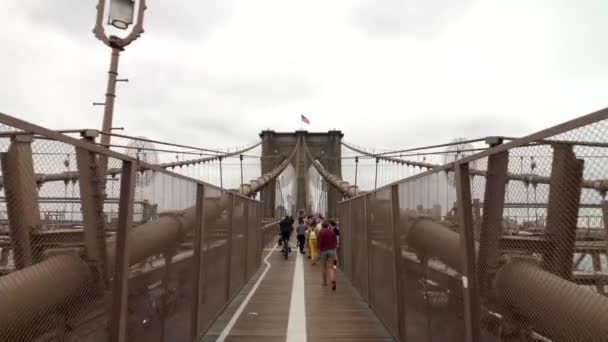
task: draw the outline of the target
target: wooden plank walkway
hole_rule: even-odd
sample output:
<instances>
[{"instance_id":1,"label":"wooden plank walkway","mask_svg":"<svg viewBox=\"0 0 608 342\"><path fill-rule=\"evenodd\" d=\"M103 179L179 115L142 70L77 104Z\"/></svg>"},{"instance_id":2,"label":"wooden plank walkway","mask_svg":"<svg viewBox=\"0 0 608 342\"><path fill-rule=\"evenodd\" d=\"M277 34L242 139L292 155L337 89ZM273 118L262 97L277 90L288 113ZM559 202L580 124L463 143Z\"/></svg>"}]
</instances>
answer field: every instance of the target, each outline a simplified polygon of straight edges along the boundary
<instances>
[{"instance_id":1,"label":"wooden plank walkway","mask_svg":"<svg viewBox=\"0 0 608 342\"><path fill-rule=\"evenodd\" d=\"M306 325L307 341L393 341L393 339L366 304L338 270L337 291L333 292L330 287L321 287L321 272L320 265L312 266L305 256L296 256L296 249L292 249L288 260L284 260L278 248L273 252L267 258L270 268L231 328L225 339L226 342L241 341L290 341L295 339L288 336L288 323ZM262 267L200 341L204 342L217 340L237 311L258 280L266 265L262 262ZM296 260L303 263L303 271L305 314L305 320L295 321L298 317L290 317L290 306Z\"/></svg>"},{"instance_id":2,"label":"wooden plank walkway","mask_svg":"<svg viewBox=\"0 0 608 342\"><path fill-rule=\"evenodd\" d=\"M308 341L358 341L363 342L394 341L387 331L369 307L358 294L347 279L343 275L341 271L337 271L337 289L334 293L328 280L328 287L322 287L322 277L320 264L312 266L307 261L304 268L306 292L305 296L306 306L307 333Z\"/></svg>"}]
</instances>

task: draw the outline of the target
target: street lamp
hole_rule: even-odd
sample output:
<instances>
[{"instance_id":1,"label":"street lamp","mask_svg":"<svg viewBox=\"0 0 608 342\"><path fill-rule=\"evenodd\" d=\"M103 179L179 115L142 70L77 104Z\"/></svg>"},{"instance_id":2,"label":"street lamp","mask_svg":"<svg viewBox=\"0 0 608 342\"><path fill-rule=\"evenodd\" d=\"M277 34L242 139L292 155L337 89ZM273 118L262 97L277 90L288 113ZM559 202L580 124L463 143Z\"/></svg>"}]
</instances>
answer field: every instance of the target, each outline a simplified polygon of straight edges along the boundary
<instances>
[{"instance_id":1,"label":"street lamp","mask_svg":"<svg viewBox=\"0 0 608 342\"><path fill-rule=\"evenodd\" d=\"M97 17L95 26L93 32L97 38L112 49L110 67L107 85L107 90L105 95L104 114L102 126L102 134L100 140L101 145L109 148L111 138L109 134L112 127L113 114L116 86L116 82L126 80L117 80L118 72L118 63L120 52L128 45L137 38L144 32L143 27L144 12L146 8L146 0L141 0L137 1L131 0L99 0L97 7ZM123 39L114 35L107 36L106 29L103 23L107 15L107 24L121 30L127 30L131 25L135 24ZM100 166L103 173L107 168L107 157L101 156L100 161ZM106 13L106 5L110 5Z\"/></svg>"},{"instance_id":2,"label":"street lamp","mask_svg":"<svg viewBox=\"0 0 608 342\"><path fill-rule=\"evenodd\" d=\"M108 24L109 24L123 30L127 29L129 25L133 24L134 16L134 9L135 5L134 1L128 0L124 0L120 1L115 1L110 4L110 8L108 18Z\"/></svg>"}]
</instances>

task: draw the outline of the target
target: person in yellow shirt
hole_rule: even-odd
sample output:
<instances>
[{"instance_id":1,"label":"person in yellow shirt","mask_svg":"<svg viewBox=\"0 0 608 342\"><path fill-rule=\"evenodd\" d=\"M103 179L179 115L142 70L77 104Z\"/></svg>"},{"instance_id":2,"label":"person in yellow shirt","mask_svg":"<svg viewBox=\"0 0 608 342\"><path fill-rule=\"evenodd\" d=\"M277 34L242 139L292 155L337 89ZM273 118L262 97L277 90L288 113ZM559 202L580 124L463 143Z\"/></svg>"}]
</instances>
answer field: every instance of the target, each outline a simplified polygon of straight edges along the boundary
<instances>
[{"instance_id":1,"label":"person in yellow shirt","mask_svg":"<svg viewBox=\"0 0 608 342\"><path fill-rule=\"evenodd\" d=\"M307 237L310 255L310 258L312 265L315 265L318 258L319 253L317 235L314 223L312 223L308 228L308 232Z\"/></svg>"}]
</instances>

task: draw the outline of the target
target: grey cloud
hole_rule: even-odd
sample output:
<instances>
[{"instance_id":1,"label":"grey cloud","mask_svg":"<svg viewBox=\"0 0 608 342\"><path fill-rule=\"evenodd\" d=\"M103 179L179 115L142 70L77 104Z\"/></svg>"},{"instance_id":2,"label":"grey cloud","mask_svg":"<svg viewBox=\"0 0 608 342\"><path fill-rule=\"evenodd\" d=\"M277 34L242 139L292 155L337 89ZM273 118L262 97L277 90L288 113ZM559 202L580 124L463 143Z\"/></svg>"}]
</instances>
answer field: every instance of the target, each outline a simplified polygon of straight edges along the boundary
<instances>
[{"instance_id":1,"label":"grey cloud","mask_svg":"<svg viewBox=\"0 0 608 342\"><path fill-rule=\"evenodd\" d=\"M604 80L608 75L608 67L605 61L608 57L608 42L605 38L605 34L608 30L608 22L604 19L608 14L608 2L599 0L587 2L578 6L573 6L567 1L562 1L561 7L571 15L560 20L559 32L558 49L554 55L557 62L555 71L561 73L561 78L570 78L574 77L593 80Z\"/></svg>"},{"instance_id":2,"label":"grey cloud","mask_svg":"<svg viewBox=\"0 0 608 342\"><path fill-rule=\"evenodd\" d=\"M62 0L56 0L52 1L24 1L23 11L26 19L30 20L35 25L43 25L63 33L65 36L84 38L85 36L90 39L92 30L95 24L97 1L92 0L84 1Z\"/></svg>"},{"instance_id":3,"label":"grey cloud","mask_svg":"<svg viewBox=\"0 0 608 342\"><path fill-rule=\"evenodd\" d=\"M159 0L148 0L145 16L144 27L145 31L160 36L169 37L173 40L199 40L205 37L221 23L229 19L232 0L207 0L203 1L191 0L187 2L181 1L179 6L175 5L173 1ZM23 11L28 19L37 25L42 24L67 36L83 40L90 40L92 36L91 32L95 24L97 0L54 0L48 1L24 2Z\"/></svg>"},{"instance_id":4,"label":"grey cloud","mask_svg":"<svg viewBox=\"0 0 608 342\"><path fill-rule=\"evenodd\" d=\"M364 4L354 11L354 21L356 25L373 36L398 36L403 34L423 38L429 38L442 31L459 15L467 9L473 0L462 0L458 1L448 0L365 0Z\"/></svg>"},{"instance_id":5,"label":"grey cloud","mask_svg":"<svg viewBox=\"0 0 608 342\"><path fill-rule=\"evenodd\" d=\"M204 117L190 118L180 121L180 125L185 128L193 134L207 136L219 136L233 144L238 143L245 143L256 140L257 136L252 134L252 127L244 120L239 120L236 122L230 119L221 119L219 115L213 115Z\"/></svg>"},{"instance_id":6,"label":"grey cloud","mask_svg":"<svg viewBox=\"0 0 608 342\"><path fill-rule=\"evenodd\" d=\"M455 138L477 138L494 135L511 136L520 136L532 132L529 125L525 122L510 119L506 117L499 117L488 115L454 115L454 119L438 120L436 114L424 113L426 114L401 116L400 119L380 122L369 122L363 127L344 129L345 140L365 146L374 146L380 148L402 147L431 145L451 141Z\"/></svg>"},{"instance_id":7,"label":"grey cloud","mask_svg":"<svg viewBox=\"0 0 608 342\"><path fill-rule=\"evenodd\" d=\"M134 64L123 73L129 77L130 82L119 90L119 98L128 97L128 111L138 112L153 113L160 116L169 114L173 110L181 110L178 117L185 118L195 118L199 120L216 117L226 118L226 125L240 113L245 114L271 107L275 107L292 101L311 97L315 95L315 87L309 80L292 77L230 75L221 75L199 70L186 64L181 65L169 64L153 64L147 60L142 63Z\"/></svg>"},{"instance_id":8,"label":"grey cloud","mask_svg":"<svg viewBox=\"0 0 608 342\"><path fill-rule=\"evenodd\" d=\"M521 135L530 132L530 126L525 121L515 120L508 117L497 117L490 114L485 115L472 115L467 118L463 115L459 117L465 118L451 123L449 127L449 132L453 132L454 137L467 137L472 138L496 135L505 136Z\"/></svg>"},{"instance_id":9,"label":"grey cloud","mask_svg":"<svg viewBox=\"0 0 608 342\"><path fill-rule=\"evenodd\" d=\"M253 117L248 114L262 112L267 108L273 108L293 101L313 97L317 88L309 80L284 76L280 77L270 76L219 75L199 70L187 65L153 64L149 60L123 68L128 70L120 75L129 77L130 82L118 88L117 107L116 111L125 113L116 117L127 127L137 128L144 122L151 136L191 140L213 137L212 140L223 140L226 144L251 142L257 138L257 131L263 124L264 114Z\"/></svg>"},{"instance_id":10,"label":"grey cloud","mask_svg":"<svg viewBox=\"0 0 608 342\"><path fill-rule=\"evenodd\" d=\"M306 80L294 78L282 77L262 77L258 78L248 77L235 79L224 79L216 78L210 82L210 90L219 95L226 96L249 103L266 104L271 104L275 105L279 102L291 101L297 99L310 98L315 92L313 85Z\"/></svg>"},{"instance_id":11,"label":"grey cloud","mask_svg":"<svg viewBox=\"0 0 608 342\"><path fill-rule=\"evenodd\" d=\"M232 2L231 0L192 0L185 6L175 6L174 1L158 0L148 2L148 11L146 21L150 20L154 24L149 26L150 33L170 36L173 39L181 39L185 38L195 40L199 40L203 37L208 35L212 30L230 17Z\"/></svg>"}]
</instances>

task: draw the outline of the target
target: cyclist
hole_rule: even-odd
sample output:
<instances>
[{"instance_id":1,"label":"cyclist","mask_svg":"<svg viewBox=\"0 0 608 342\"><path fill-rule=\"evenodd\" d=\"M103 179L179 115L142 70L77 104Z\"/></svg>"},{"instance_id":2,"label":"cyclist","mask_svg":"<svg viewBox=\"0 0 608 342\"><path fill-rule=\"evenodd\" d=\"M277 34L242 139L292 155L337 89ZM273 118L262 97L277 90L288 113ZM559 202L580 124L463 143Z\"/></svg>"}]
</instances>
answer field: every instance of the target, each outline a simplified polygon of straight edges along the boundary
<instances>
[{"instance_id":1,"label":"cyclist","mask_svg":"<svg viewBox=\"0 0 608 342\"><path fill-rule=\"evenodd\" d=\"M279 224L280 235L283 247L283 251L287 251L288 252L290 251L289 242L291 234L293 230L293 223L292 219L288 216L286 216Z\"/></svg>"}]
</instances>

